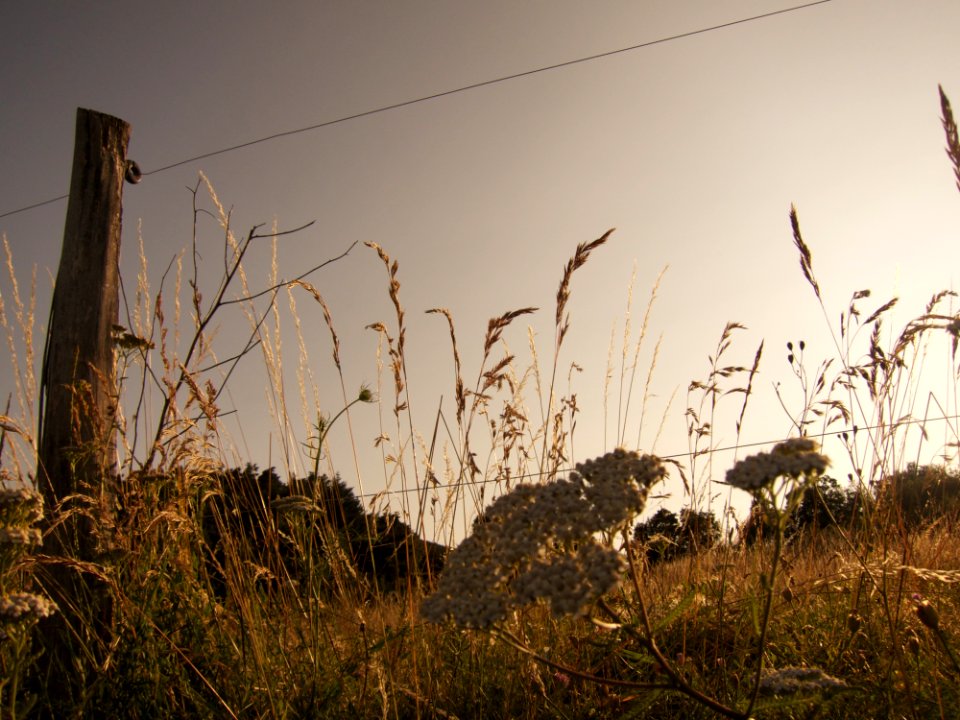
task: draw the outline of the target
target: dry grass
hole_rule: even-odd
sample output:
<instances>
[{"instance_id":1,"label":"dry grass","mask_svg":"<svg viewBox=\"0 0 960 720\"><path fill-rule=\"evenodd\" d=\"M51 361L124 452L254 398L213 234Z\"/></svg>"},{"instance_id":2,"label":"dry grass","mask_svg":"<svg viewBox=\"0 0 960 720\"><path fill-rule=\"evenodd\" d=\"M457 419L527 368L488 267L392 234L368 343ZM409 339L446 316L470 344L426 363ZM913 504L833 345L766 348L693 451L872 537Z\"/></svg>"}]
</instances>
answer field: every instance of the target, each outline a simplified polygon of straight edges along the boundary
<instances>
[{"instance_id":1,"label":"dry grass","mask_svg":"<svg viewBox=\"0 0 960 720\"><path fill-rule=\"evenodd\" d=\"M308 273L287 282L278 277L275 241L281 230L235 237L223 205L204 178L194 191L195 236L189 258L178 257L151 292L144 260L125 332L118 340L120 479L109 480L112 504L105 512L99 488L86 488L48 509L48 533L72 513L97 517L94 558L33 554L0 572L5 594L18 587L55 596L73 662L56 666L51 652L30 663L0 639L0 663L21 685L0 683L2 717L21 715L32 697L35 715L111 714L129 717L713 717L947 717L956 713L960 675L954 648L960 632L960 539L947 520L920 532L907 530L881 490L936 414L918 401L925 358L945 341L954 371L946 380L947 396L956 390L958 316L940 308L952 293L936 293L922 313L896 333L884 332L894 299L865 312L868 292L855 293L833 332L835 353L810 369L802 344L790 348L790 368L803 395L800 408L781 400L799 435L824 437L840 430L852 481L865 496L864 525L749 545L727 542L698 554L646 567L636 547L613 536L631 567L620 587L579 617L553 617L542 604L522 608L488 634L426 623L417 608L437 578L412 572L395 586L364 574L317 490L291 499L283 513L258 491L232 483L220 470L238 455L225 436L219 403L238 361L259 348L270 384L268 395L287 477L337 472L326 438L332 424L347 423L359 493L363 488L351 407L360 402L377 402L385 491L376 502L420 533L453 544L492 500L525 481L550 482L575 458L576 395L561 392L564 340L570 328L573 278L613 233L578 246L563 270L556 297L552 354L543 361L529 331L529 360L510 351L509 332L535 308L509 310L489 320L475 374L464 370L453 314L443 307L427 311L445 317L452 347L454 417L439 412L426 430L415 427L407 376L407 331L399 265L380 245L368 244L385 268L393 319L371 324L380 339L378 393L349 391L333 314ZM689 453L673 465L692 509L713 509L709 486L724 474L713 453L720 403L735 403L737 441L762 368L763 342L743 365L728 359L742 325L731 321L721 330L705 379L690 382L686 406ZM20 404L2 413L0 453L5 471L27 483L35 454L35 273L29 300L21 296L6 240L9 299L0 309ZM655 281L636 341L631 334L632 282L617 369L611 339L604 404L616 377L611 437L625 445L633 413L640 445L660 342L653 349L638 411L631 405L660 276ZM341 405L332 418L323 413L297 296L313 299L331 339ZM209 215L223 239L225 273L204 301L196 245ZM233 348L212 334L213 318L232 303L241 305L250 323L249 336ZM242 266L252 242L274 241L274 263L265 288L257 288ZM812 255L793 208L789 218L803 273L825 313ZM297 400L287 397L282 327L292 321L296 346ZM941 95L948 154L960 183L960 149L949 101ZM253 510L253 535L240 531L229 502L246 495ZM763 690L798 675L809 684L775 693ZM60 583L65 574L91 595L66 595ZM416 545L406 542L397 552L414 568ZM290 318L284 319L278 298L285 290Z\"/></svg>"}]
</instances>

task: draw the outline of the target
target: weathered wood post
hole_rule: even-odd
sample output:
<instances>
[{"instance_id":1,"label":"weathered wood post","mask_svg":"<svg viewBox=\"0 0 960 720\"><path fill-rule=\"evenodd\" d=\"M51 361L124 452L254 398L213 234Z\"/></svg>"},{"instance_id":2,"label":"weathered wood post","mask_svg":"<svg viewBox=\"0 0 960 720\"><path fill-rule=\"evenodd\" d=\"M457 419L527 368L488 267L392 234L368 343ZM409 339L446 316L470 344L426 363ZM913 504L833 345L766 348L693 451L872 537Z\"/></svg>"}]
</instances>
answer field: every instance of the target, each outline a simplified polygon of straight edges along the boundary
<instances>
[{"instance_id":1,"label":"weathered wood post","mask_svg":"<svg viewBox=\"0 0 960 720\"><path fill-rule=\"evenodd\" d=\"M116 407L112 329L118 318L119 256L121 229L121 204L130 126L118 118L82 108L77 111L74 157L61 256L53 298L42 371L37 482L49 509L84 485L89 490L113 479L115 460L114 414ZM52 550L84 551L89 534L76 527L80 534L70 539L54 532ZM56 547L68 541L72 547Z\"/></svg>"},{"instance_id":2,"label":"weathered wood post","mask_svg":"<svg viewBox=\"0 0 960 720\"><path fill-rule=\"evenodd\" d=\"M38 694L47 705L43 712L58 718L66 709L78 707L87 682L84 663L75 663L78 654L102 658L112 635L112 598L101 578L93 571L113 523L116 468L115 416L117 400L112 337L119 311L119 254L121 234L121 202L130 126L123 120L90 110L78 109L71 183L60 262L52 301L42 368L38 436L37 484L47 507L43 552L54 559L45 566L42 583L61 611L40 623L43 643ZM76 494L82 501L69 500L63 507L59 504Z\"/></svg>"}]
</instances>

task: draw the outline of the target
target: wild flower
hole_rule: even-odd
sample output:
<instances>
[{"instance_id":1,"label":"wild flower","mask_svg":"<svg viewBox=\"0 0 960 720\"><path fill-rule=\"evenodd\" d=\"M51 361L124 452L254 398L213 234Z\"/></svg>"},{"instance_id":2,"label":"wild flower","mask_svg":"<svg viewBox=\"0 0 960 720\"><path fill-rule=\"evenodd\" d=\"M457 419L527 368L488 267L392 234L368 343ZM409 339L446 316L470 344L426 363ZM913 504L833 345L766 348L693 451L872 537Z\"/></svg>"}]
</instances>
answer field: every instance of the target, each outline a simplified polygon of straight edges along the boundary
<instances>
[{"instance_id":1,"label":"wild flower","mask_svg":"<svg viewBox=\"0 0 960 720\"><path fill-rule=\"evenodd\" d=\"M542 560L534 560L529 569L513 581L511 588L519 604L524 605L542 599L548 602L554 615L577 615L583 607L616 585L624 569L623 561L617 552L594 543L588 543L582 545L570 554L554 555Z\"/></svg>"},{"instance_id":2,"label":"wild flower","mask_svg":"<svg viewBox=\"0 0 960 720\"><path fill-rule=\"evenodd\" d=\"M960 676L960 660L954 650L947 634L941 626L940 616L935 607L918 593L912 594L912 600L915 605L917 617L922 624L931 630L950 661L955 672Z\"/></svg>"},{"instance_id":3,"label":"wild flower","mask_svg":"<svg viewBox=\"0 0 960 720\"><path fill-rule=\"evenodd\" d=\"M547 602L555 615L575 615L617 585L625 566L619 553L594 539L595 533L619 530L643 509L649 488L667 474L659 458L619 449L578 465L568 478L541 485L521 485L496 500L478 521L473 533L451 553L435 593L423 601L420 614L429 621L439 623L449 620L462 627L486 629L505 619L510 610L540 600Z\"/></svg>"},{"instance_id":4,"label":"wild flower","mask_svg":"<svg viewBox=\"0 0 960 720\"><path fill-rule=\"evenodd\" d=\"M30 488L14 484L18 482L9 471L2 469L0 473L0 522L5 524L32 523L41 519L43 515L42 508L42 500L39 494Z\"/></svg>"},{"instance_id":5,"label":"wild flower","mask_svg":"<svg viewBox=\"0 0 960 720\"><path fill-rule=\"evenodd\" d=\"M31 525L43 517L43 503L39 494L23 485L22 479L5 470L0 470L0 666L4 671L0 680L0 703L4 708L3 717L18 717L30 709L30 701L21 703L20 683L35 657L31 648L32 638L36 623L57 611L57 606L48 598L23 590L24 574L20 568L22 560L32 548L42 542L42 532Z\"/></svg>"},{"instance_id":6,"label":"wild flower","mask_svg":"<svg viewBox=\"0 0 960 720\"><path fill-rule=\"evenodd\" d=\"M936 609L929 601L918 594L914 593L912 598L916 606L916 612L919 620L927 627L935 631L939 629L940 625L939 615Z\"/></svg>"},{"instance_id":7,"label":"wild flower","mask_svg":"<svg viewBox=\"0 0 960 720\"><path fill-rule=\"evenodd\" d=\"M17 622L42 619L47 617L57 610L56 604L44 597L32 593L18 592L0 597L0 620L7 622Z\"/></svg>"},{"instance_id":8,"label":"wild flower","mask_svg":"<svg viewBox=\"0 0 960 720\"><path fill-rule=\"evenodd\" d=\"M560 671L555 671L552 676L553 681L557 684L565 688L571 684L571 677L567 674Z\"/></svg>"},{"instance_id":9,"label":"wild flower","mask_svg":"<svg viewBox=\"0 0 960 720\"><path fill-rule=\"evenodd\" d=\"M845 682L828 674L817 668L787 667L766 672L760 682L761 691L768 694L785 695L806 692L821 692L840 689L848 687Z\"/></svg>"},{"instance_id":10,"label":"wild flower","mask_svg":"<svg viewBox=\"0 0 960 720\"><path fill-rule=\"evenodd\" d=\"M911 627L906 634L906 649L916 658L919 654L921 646L919 634Z\"/></svg>"},{"instance_id":11,"label":"wild flower","mask_svg":"<svg viewBox=\"0 0 960 720\"><path fill-rule=\"evenodd\" d=\"M826 470L830 462L827 457L819 453L817 443L809 438L793 438L777 445L768 453L759 453L748 457L738 462L727 473L725 482L739 489L755 493L770 485L778 478L783 477L796 481L801 477L817 476Z\"/></svg>"},{"instance_id":12,"label":"wild flower","mask_svg":"<svg viewBox=\"0 0 960 720\"><path fill-rule=\"evenodd\" d=\"M0 527L0 545L16 545L29 547L40 544L42 539L42 535L39 529L33 528L13 526L7 527Z\"/></svg>"}]
</instances>

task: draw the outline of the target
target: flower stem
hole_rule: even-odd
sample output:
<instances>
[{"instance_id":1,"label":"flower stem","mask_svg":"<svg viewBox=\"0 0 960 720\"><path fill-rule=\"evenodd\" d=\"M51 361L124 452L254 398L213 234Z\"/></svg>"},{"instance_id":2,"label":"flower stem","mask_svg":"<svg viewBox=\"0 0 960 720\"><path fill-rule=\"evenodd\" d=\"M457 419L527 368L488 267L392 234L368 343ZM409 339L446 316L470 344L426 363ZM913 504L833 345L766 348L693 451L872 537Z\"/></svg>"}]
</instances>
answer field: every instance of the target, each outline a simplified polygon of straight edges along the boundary
<instances>
[{"instance_id":1,"label":"flower stem","mask_svg":"<svg viewBox=\"0 0 960 720\"><path fill-rule=\"evenodd\" d=\"M749 718L758 699L764 662L764 652L770 621L776 580L782 551L785 519L783 515L778 513L777 529L774 538L774 545L766 591L765 603L761 623L760 634L758 642L758 655L753 687L749 703L745 712L744 716Z\"/></svg>"}]
</instances>

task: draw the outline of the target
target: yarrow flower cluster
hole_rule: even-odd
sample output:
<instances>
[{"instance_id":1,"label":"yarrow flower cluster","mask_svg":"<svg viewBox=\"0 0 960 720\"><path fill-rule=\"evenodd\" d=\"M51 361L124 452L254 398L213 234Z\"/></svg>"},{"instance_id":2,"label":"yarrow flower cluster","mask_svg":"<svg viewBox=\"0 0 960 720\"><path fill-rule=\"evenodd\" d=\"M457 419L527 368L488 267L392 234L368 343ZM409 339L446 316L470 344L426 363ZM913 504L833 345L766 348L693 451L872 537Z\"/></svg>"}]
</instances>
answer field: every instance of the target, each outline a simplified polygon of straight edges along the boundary
<instances>
[{"instance_id":1,"label":"yarrow flower cluster","mask_svg":"<svg viewBox=\"0 0 960 720\"><path fill-rule=\"evenodd\" d=\"M30 701L21 703L17 688L35 656L31 646L37 623L57 611L56 604L44 596L25 591L24 583L29 576L24 559L34 547L42 543L42 532L32 525L43 517L43 501L39 494L25 485L22 479L4 468L0 470L0 665L5 673L0 685L0 701L5 709L4 717L26 715L30 707Z\"/></svg>"},{"instance_id":2,"label":"yarrow flower cluster","mask_svg":"<svg viewBox=\"0 0 960 720\"><path fill-rule=\"evenodd\" d=\"M28 620L37 620L48 617L57 610L56 604L44 597L32 593L18 592L0 597L0 620L7 622L18 622Z\"/></svg>"},{"instance_id":3,"label":"yarrow flower cluster","mask_svg":"<svg viewBox=\"0 0 960 720\"><path fill-rule=\"evenodd\" d=\"M540 600L546 601L556 615L575 615L616 585L625 567L619 553L597 542L593 536L600 531L610 531L623 526L643 510L650 487L667 474L658 458L619 449L578 466L567 478L541 485L522 485L497 499L477 522L473 533L451 553L436 592L424 600L420 614L429 621L439 623L450 620L463 627L485 629L504 619L512 609Z\"/></svg>"},{"instance_id":4,"label":"yarrow flower cluster","mask_svg":"<svg viewBox=\"0 0 960 720\"><path fill-rule=\"evenodd\" d=\"M40 494L23 484L22 480L6 469L0 469L0 624L46 617L56 609L53 603L38 595L19 591L23 589L19 570L24 556L42 542L42 532L32 525L43 517L43 503Z\"/></svg>"},{"instance_id":5,"label":"yarrow flower cluster","mask_svg":"<svg viewBox=\"0 0 960 720\"><path fill-rule=\"evenodd\" d=\"M0 545L10 545L31 546L38 545L42 539L42 535L39 529L26 527L11 526L9 527L0 527Z\"/></svg>"},{"instance_id":6,"label":"yarrow flower cluster","mask_svg":"<svg viewBox=\"0 0 960 720\"><path fill-rule=\"evenodd\" d=\"M768 486L780 477L796 480L802 476L809 477L823 473L829 465L829 458L819 453L817 443L809 438L795 438L776 445L770 453L760 453L748 457L738 462L726 473L726 482L734 487L750 492L756 492Z\"/></svg>"},{"instance_id":7,"label":"yarrow flower cluster","mask_svg":"<svg viewBox=\"0 0 960 720\"><path fill-rule=\"evenodd\" d=\"M0 469L0 594L11 586L8 581L24 554L42 542L42 534L40 530L31 526L43 517L43 505L41 496L34 490L23 485L19 478L14 476L6 469Z\"/></svg>"},{"instance_id":8,"label":"yarrow flower cluster","mask_svg":"<svg viewBox=\"0 0 960 720\"><path fill-rule=\"evenodd\" d=\"M0 471L0 524L8 525L21 524L29 524L39 521L43 517L41 496L35 491L29 488L21 486L16 486L17 480L5 469Z\"/></svg>"},{"instance_id":9,"label":"yarrow flower cluster","mask_svg":"<svg viewBox=\"0 0 960 720\"><path fill-rule=\"evenodd\" d=\"M767 671L760 681L760 690L766 694L781 695L786 695L804 692L822 692L842 689L848 687L846 683L828 674L817 668L787 667L779 669Z\"/></svg>"}]
</instances>

